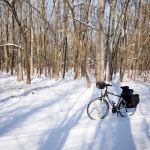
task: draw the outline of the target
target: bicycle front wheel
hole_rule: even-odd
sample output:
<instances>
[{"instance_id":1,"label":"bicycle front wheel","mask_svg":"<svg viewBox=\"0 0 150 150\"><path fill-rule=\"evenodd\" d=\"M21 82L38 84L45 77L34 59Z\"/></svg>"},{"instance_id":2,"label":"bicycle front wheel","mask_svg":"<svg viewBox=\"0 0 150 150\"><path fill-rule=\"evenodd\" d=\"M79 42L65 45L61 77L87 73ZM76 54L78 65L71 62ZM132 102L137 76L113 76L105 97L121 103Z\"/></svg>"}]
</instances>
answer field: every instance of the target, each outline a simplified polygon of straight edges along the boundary
<instances>
[{"instance_id":1,"label":"bicycle front wheel","mask_svg":"<svg viewBox=\"0 0 150 150\"><path fill-rule=\"evenodd\" d=\"M93 99L88 105L87 108L87 114L89 118L93 120L100 119L104 118L107 114L109 109L109 105L107 101L104 99L98 98Z\"/></svg>"},{"instance_id":2,"label":"bicycle front wheel","mask_svg":"<svg viewBox=\"0 0 150 150\"><path fill-rule=\"evenodd\" d=\"M118 108L119 110L119 112L122 117L126 117L131 116L135 113L137 107L133 108L129 108L125 106L127 105L125 100L123 98L120 103Z\"/></svg>"}]
</instances>

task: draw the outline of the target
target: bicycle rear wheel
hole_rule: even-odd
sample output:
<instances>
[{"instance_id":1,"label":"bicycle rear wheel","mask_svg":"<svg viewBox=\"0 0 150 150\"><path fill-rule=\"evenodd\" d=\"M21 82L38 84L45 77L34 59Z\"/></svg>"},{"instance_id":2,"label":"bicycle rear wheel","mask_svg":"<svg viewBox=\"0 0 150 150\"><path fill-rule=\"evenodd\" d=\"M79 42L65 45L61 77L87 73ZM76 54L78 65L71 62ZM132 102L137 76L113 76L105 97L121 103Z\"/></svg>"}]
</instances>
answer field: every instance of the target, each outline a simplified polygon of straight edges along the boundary
<instances>
[{"instance_id":1,"label":"bicycle rear wheel","mask_svg":"<svg viewBox=\"0 0 150 150\"><path fill-rule=\"evenodd\" d=\"M104 99L98 98L93 99L88 105L87 108L87 114L89 118L93 120L100 119L104 118L107 114L109 109L109 105L107 101Z\"/></svg>"},{"instance_id":2,"label":"bicycle rear wheel","mask_svg":"<svg viewBox=\"0 0 150 150\"><path fill-rule=\"evenodd\" d=\"M126 106L127 104L125 100L123 98L119 104L119 107L118 107L120 115L123 117L125 117L132 116L135 112L137 107L133 108L127 108Z\"/></svg>"}]
</instances>

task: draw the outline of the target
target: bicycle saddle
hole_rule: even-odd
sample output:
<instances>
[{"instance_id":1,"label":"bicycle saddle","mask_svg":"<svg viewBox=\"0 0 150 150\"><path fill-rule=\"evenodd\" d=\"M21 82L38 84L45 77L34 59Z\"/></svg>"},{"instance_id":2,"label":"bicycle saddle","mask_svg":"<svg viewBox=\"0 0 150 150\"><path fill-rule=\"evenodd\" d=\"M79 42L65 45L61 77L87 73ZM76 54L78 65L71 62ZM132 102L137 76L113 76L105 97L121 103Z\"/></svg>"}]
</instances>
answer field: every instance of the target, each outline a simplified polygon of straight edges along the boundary
<instances>
[{"instance_id":1,"label":"bicycle saddle","mask_svg":"<svg viewBox=\"0 0 150 150\"><path fill-rule=\"evenodd\" d=\"M127 86L122 86L124 87L119 87L122 88L124 90L126 90L130 88Z\"/></svg>"}]
</instances>

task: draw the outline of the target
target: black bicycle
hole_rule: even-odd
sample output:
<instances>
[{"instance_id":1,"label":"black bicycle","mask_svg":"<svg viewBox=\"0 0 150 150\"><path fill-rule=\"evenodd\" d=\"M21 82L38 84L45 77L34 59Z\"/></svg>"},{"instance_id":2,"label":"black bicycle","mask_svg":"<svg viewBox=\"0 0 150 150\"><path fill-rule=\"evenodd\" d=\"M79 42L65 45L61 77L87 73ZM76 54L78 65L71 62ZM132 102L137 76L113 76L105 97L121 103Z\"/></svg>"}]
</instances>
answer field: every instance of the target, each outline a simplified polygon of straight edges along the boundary
<instances>
[{"instance_id":1,"label":"black bicycle","mask_svg":"<svg viewBox=\"0 0 150 150\"><path fill-rule=\"evenodd\" d=\"M87 107L87 113L89 118L93 120L100 119L104 118L107 114L109 110L109 105L108 100L109 101L112 106L112 113L117 113L117 117L119 112L122 117L131 116L135 113L137 106L137 105L139 102L139 95L137 94L133 95L133 92L131 95L127 95L127 97L125 94L128 90L128 94L129 93L134 91L128 88L130 87L126 86L120 88L122 88L122 92L121 95L117 95L110 92L108 92L108 87L113 85L107 84L106 84L103 82L98 82L97 85L98 88L101 89L102 89L106 88L104 93L103 94L101 90L101 96L90 101L90 102ZM110 100L108 94L110 94L119 97L119 99L117 105L115 105L115 102ZM108 101L106 99L107 97Z\"/></svg>"}]
</instances>

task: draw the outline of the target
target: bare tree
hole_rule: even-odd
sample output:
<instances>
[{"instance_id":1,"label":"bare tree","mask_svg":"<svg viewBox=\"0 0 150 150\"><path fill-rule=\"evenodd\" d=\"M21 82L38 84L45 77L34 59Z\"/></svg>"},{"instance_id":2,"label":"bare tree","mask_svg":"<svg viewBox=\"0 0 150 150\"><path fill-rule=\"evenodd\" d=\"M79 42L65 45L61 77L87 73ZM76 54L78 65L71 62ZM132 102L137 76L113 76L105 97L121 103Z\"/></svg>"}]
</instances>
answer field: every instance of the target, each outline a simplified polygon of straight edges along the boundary
<instances>
[{"instance_id":1,"label":"bare tree","mask_svg":"<svg viewBox=\"0 0 150 150\"><path fill-rule=\"evenodd\" d=\"M34 70L34 24L33 26L34 20L34 10L32 7L31 12L31 17L30 15L31 22L30 20L31 24L31 53L30 64L31 76L33 76ZM34 0L32 0L32 4L34 7Z\"/></svg>"},{"instance_id":2,"label":"bare tree","mask_svg":"<svg viewBox=\"0 0 150 150\"><path fill-rule=\"evenodd\" d=\"M8 6L14 17L18 25L19 29L20 30L23 37L24 49L23 48L24 52L24 54L27 70L27 82L25 83L30 84L31 83L30 78L30 69L28 60L27 47L27 40L26 33L23 28L19 19L18 18L17 14L14 7L13 8L13 4L12 5L6 0L0 0L3 1L6 5L7 6ZM15 0L13 0L12 3L16 3L15 2Z\"/></svg>"},{"instance_id":3,"label":"bare tree","mask_svg":"<svg viewBox=\"0 0 150 150\"><path fill-rule=\"evenodd\" d=\"M58 23L59 15L59 11L60 7L59 9L60 5L60 0L58 0L57 7L56 11L55 9L56 13L55 11L56 15L56 19L55 32L55 53L54 57L55 55L54 66L54 75L55 81L58 81L58 72L59 74L58 70L59 72L58 68L57 57L58 59L57 53L58 55L58 48L57 50L58 44Z\"/></svg>"},{"instance_id":4,"label":"bare tree","mask_svg":"<svg viewBox=\"0 0 150 150\"><path fill-rule=\"evenodd\" d=\"M52 6L48 0L12 0L10 4L8 0L0 0L1 11L0 16L1 25L0 26L0 67L1 70L5 69L7 73L10 66L11 70L11 74L13 74L13 70L18 71L18 81L22 80L23 73L27 73L28 85L30 82L30 73L33 75L35 66L37 73L37 77L40 77L45 67L45 76L49 75L51 80L53 76L57 82L59 70L65 79L65 74L69 69L74 68L75 78L76 79L81 76L86 78L88 87L90 87L89 74L95 72L96 82L100 81L104 81L104 69L106 69L106 81L110 81L113 75L120 71L120 81L123 81L124 76L128 71L128 78L132 79L133 74L135 79L138 74L146 81L146 76L148 78L150 57L149 53L150 29L149 18L150 10L150 1L137 0L139 1L123 0L118 1L116 0L107 1L101 0L102 1L91 0L60 0L56 1L54 0ZM105 16L109 13L105 13L105 4L110 10L110 16ZM48 3L51 7L46 7ZM28 58L30 61L30 68L29 66Z\"/></svg>"},{"instance_id":5,"label":"bare tree","mask_svg":"<svg viewBox=\"0 0 150 150\"><path fill-rule=\"evenodd\" d=\"M23 80L22 64L22 52L20 48L18 48L18 68L17 81L19 81L19 82ZM17 14L18 18L21 23L22 20L22 0L16 0ZM21 48L21 32L22 31L18 30L18 43L17 43Z\"/></svg>"},{"instance_id":6,"label":"bare tree","mask_svg":"<svg viewBox=\"0 0 150 150\"><path fill-rule=\"evenodd\" d=\"M110 2L110 7L109 22L108 30L107 45L107 54L106 69L106 81L110 81L110 73L112 70L112 60L113 46L114 30L114 24L115 12L116 2L118 1L114 0Z\"/></svg>"},{"instance_id":7,"label":"bare tree","mask_svg":"<svg viewBox=\"0 0 150 150\"><path fill-rule=\"evenodd\" d=\"M135 81L137 69L138 69L139 62L140 56L140 50L141 52L140 47L141 41L140 43L141 39L140 41L141 37L141 33L142 19L142 12L141 8L142 10L142 0L140 0L139 5L139 12L141 10L141 14L140 12L139 19L139 24L138 31L139 29L138 34L138 51L137 58L138 56L135 68L134 78L134 82Z\"/></svg>"},{"instance_id":8,"label":"bare tree","mask_svg":"<svg viewBox=\"0 0 150 150\"><path fill-rule=\"evenodd\" d=\"M99 1L98 0L97 9L97 17L96 32L96 55L97 53L96 58L96 82L100 81L104 81L104 49L103 45L104 35L103 36L104 30L104 19L105 5L105 1L103 0Z\"/></svg>"}]
</instances>

